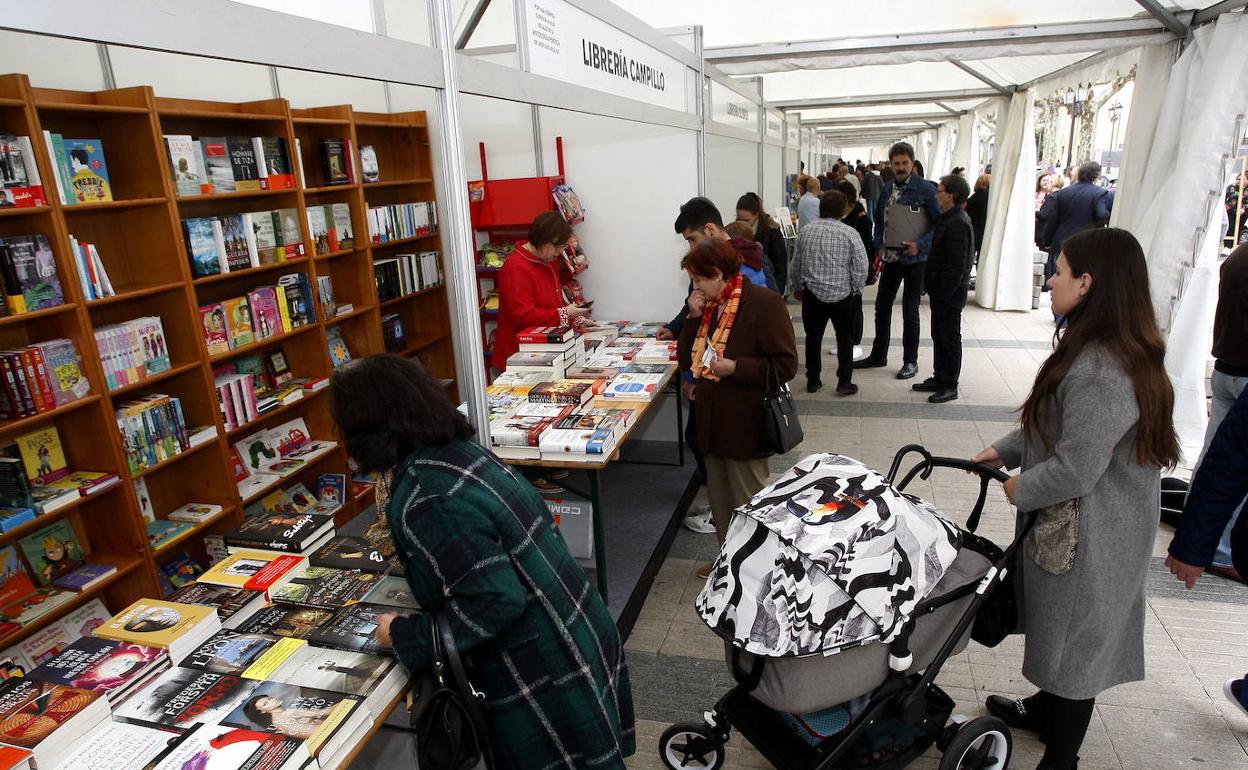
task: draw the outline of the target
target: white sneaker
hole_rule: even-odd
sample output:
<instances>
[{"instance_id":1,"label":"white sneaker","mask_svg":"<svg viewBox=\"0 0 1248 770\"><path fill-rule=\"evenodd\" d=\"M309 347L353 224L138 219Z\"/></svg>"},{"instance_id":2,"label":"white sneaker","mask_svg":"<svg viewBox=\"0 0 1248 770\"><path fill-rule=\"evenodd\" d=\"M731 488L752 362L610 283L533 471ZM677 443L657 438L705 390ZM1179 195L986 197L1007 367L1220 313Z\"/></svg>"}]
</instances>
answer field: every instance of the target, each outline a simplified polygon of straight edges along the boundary
<instances>
[{"instance_id":1,"label":"white sneaker","mask_svg":"<svg viewBox=\"0 0 1248 770\"><path fill-rule=\"evenodd\" d=\"M857 360L863 357L864 351L862 347L856 345L853 347L852 358L853 360ZM834 357L837 356L837 350L835 345L828 348L828 353Z\"/></svg>"},{"instance_id":2,"label":"white sneaker","mask_svg":"<svg viewBox=\"0 0 1248 770\"><path fill-rule=\"evenodd\" d=\"M704 534L712 534L716 532L712 516L709 505L704 505L697 508L683 519L684 526L695 533Z\"/></svg>"}]
</instances>

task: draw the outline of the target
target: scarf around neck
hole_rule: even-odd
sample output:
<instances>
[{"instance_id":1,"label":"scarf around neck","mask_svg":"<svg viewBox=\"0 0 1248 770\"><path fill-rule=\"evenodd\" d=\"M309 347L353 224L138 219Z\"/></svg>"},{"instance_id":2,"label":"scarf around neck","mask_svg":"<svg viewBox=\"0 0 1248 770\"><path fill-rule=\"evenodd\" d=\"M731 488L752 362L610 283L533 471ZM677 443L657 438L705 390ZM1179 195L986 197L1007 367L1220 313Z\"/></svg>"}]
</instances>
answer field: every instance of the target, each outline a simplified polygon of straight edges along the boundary
<instances>
[{"instance_id":1,"label":"scarf around neck","mask_svg":"<svg viewBox=\"0 0 1248 770\"><path fill-rule=\"evenodd\" d=\"M719 382L720 377L702 363L708 341L719 356L723 357L738 308L743 288L743 276L739 274L727 283L720 296L707 302L703 312L700 326L693 345L691 367L693 377ZM719 305L723 305L723 311L713 336L709 334L709 328Z\"/></svg>"}]
</instances>

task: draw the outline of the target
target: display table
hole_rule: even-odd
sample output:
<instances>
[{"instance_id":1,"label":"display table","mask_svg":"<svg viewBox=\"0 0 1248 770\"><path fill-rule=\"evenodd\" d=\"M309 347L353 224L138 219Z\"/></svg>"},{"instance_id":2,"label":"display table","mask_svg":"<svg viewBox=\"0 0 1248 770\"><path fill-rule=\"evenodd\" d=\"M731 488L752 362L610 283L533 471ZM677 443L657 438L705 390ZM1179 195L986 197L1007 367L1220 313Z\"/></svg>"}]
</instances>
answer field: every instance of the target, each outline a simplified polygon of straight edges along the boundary
<instances>
[{"instance_id":1,"label":"display table","mask_svg":"<svg viewBox=\"0 0 1248 770\"><path fill-rule=\"evenodd\" d=\"M676 373L678 369L673 364L656 387L654 396L649 402L622 402L617 400L597 398L591 403L595 407L609 409L634 409L636 413L630 427L618 438L613 453L591 460L523 459L505 459L506 464L537 469L542 479L551 480L551 472L562 470L577 470L586 472L589 490L580 490L570 485L563 479L552 481L571 492L589 500L593 508L593 546L596 577L599 590L604 602L608 597L607 567L602 504L601 473L611 462L620 462L620 453L624 444L637 430L645 418L660 402L665 394L675 394L676 401L677 462L657 464L684 466L684 433L683 406Z\"/></svg>"},{"instance_id":2,"label":"display table","mask_svg":"<svg viewBox=\"0 0 1248 770\"><path fill-rule=\"evenodd\" d=\"M385 706L373 725L341 763L334 768L323 768L323 770L348 770L370 742L382 728L393 713L411 693L410 684Z\"/></svg>"}]
</instances>

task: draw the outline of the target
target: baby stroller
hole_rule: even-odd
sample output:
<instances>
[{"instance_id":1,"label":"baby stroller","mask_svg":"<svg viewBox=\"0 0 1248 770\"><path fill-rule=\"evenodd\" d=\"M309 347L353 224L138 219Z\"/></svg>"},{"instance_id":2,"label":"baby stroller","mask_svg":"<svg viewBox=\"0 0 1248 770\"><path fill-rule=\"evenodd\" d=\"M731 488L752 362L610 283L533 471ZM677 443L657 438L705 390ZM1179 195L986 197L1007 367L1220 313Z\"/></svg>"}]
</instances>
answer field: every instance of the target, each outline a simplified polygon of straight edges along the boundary
<instances>
[{"instance_id":1,"label":"baby stroller","mask_svg":"<svg viewBox=\"0 0 1248 770\"><path fill-rule=\"evenodd\" d=\"M942 753L941 770L1007 770L1013 741L1006 723L992 716L949 722L955 702L933 682L947 659L965 648L976 614L1002 580L1027 527L1005 551L976 534L990 482L1009 478L1002 472L960 459L935 457L918 445L901 448L884 478L850 458L829 454L808 456L736 511L728 536L696 605L705 622L725 641L726 656L737 684L697 723L675 724L660 737L660 759L670 770L717 770L725 762L725 746L734 727L779 770L827 770L851 768L903 768L936 744ZM917 474L926 480L934 468L955 468L978 476L979 494L964 529L949 521L927 503L901 492ZM841 729L823 739L793 730L793 716L823 712L856 699L857 710L840 714ZM894 481L906 455L915 452L923 458L899 481ZM880 744L890 736L905 736L882 752Z\"/></svg>"}]
</instances>

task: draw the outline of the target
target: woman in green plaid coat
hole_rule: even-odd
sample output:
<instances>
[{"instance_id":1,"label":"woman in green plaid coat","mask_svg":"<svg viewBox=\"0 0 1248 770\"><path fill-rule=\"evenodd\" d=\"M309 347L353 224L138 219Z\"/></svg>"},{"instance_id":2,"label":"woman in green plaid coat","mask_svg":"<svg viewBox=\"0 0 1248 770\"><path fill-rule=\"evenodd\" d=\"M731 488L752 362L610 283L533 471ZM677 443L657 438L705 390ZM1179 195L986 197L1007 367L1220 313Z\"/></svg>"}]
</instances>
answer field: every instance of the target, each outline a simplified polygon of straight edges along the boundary
<instances>
[{"instance_id":1,"label":"woman in green plaid coat","mask_svg":"<svg viewBox=\"0 0 1248 770\"><path fill-rule=\"evenodd\" d=\"M386 517L415 599L427 610L444 609L460 651L469 654L475 668L474 684L485 693L495 767L534 770L624 767L624 758L635 751L634 721L627 669L618 633L607 608L569 552L543 500L529 484L470 438L474 431L446 397L441 386L415 362L381 354L342 367L331 378L331 408L349 455L365 470L393 471ZM431 626L426 614L391 617L378 631L410 671L422 671L432 662Z\"/></svg>"}]
</instances>

